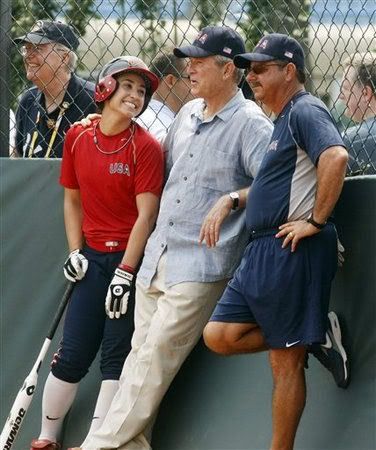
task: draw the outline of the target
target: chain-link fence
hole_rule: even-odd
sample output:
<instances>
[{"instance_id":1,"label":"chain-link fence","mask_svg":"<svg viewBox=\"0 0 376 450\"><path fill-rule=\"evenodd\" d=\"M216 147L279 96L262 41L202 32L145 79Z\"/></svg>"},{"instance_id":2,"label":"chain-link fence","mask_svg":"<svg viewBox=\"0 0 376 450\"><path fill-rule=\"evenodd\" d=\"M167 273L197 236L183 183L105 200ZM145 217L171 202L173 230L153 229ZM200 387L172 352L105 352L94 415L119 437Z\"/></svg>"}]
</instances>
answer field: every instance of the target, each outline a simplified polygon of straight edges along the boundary
<instances>
[{"instance_id":1,"label":"chain-link fence","mask_svg":"<svg viewBox=\"0 0 376 450\"><path fill-rule=\"evenodd\" d=\"M173 47L192 41L198 30L207 25L222 24L232 27L242 34L246 42L247 50L251 50L262 35L272 32L289 33L301 42L306 52L308 79L306 86L308 90L322 98L329 107L345 136L346 144L352 149L353 163L349 169L352 174L365 173L376 174L376 82L375 78L376 24L376 0L167 0L1 0L0 79L0 139L2 156L7 155L13 141L13 111L29 111L22 101L26 89L33 85L29 80L34 80L32 72L43 71L37 63L23 66L28 53L36 50L24 46L21 52L14 39L29 32L39 20L56 20L71 24L80 38L80 44L77 51L78 63L75 73L84 79L94 81L101 66L111 58L121 55L138 55L149 64L161 53L169 54ZM23 136L23 147L31 145L33 137L33 128L42 126L43 118L35 116L28 117L27 136ZM57 107L57 117L45 126L49 146L61 112L64 99L59 97L50 108ZM29 102L41 101L35 89ZM18 150L21 156L35 156L23 148ZM48 156L57 156L52 149Z\"/></svg>"}]
</instances>

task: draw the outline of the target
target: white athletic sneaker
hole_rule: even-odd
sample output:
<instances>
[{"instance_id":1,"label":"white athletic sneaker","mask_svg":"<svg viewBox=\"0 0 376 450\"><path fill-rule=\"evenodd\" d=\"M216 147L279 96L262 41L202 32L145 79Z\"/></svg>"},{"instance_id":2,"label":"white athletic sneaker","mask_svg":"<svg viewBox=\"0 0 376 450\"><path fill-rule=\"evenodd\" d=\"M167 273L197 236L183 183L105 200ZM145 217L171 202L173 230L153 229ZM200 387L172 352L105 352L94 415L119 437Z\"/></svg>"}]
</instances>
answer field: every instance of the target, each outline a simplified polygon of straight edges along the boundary
<instances>
[{"instance_id":1,"label":"white athletic sneaker","mask_svg":"<svg viewBox=\"0 0 376 450\"><path fill-rule=\"evenodd\" d=\"M349 361L345 350L342 343L342 339L341 330L338 318L334 311L328 313L329 324L326 336L326 343L311 350L312 354L331 372L337 385L342 388L347 388L349 384L350 380Z\"/></svg>"}]
</instances>

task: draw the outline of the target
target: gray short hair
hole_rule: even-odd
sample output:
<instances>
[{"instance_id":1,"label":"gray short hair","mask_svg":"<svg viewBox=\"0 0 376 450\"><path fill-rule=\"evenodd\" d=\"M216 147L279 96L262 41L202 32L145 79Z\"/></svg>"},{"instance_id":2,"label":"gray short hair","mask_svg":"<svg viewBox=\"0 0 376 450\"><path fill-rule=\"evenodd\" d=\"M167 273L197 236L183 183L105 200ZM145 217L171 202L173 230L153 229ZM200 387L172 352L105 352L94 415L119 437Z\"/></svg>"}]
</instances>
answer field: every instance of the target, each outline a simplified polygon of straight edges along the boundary
<instances>
[{"instance_id":1,"label":"gray short hair","mask_svg":"<svg viewBox=\"0 0 376 450\"><path fill-rule=\"evenodd\" d=\"M362 53L358 52L354 53L347 58L345 60L343 64L345 68L352 67L355 69L356 73L356 81L364 86L369 86L371 89L374 95L376 95L376 51L368 51Z\"/></svg>"},{"instance_id":2,"label":"gray short hair","mask_svg":"<svg viewBox=\"0 0 376 450\"><path fill-rule=\"evenodd\" d=\"M228 62L232 62L233 64L233 60L231 58L220 55L215 55L215 60L218 65L222 66L228 63ZM235 67L235 77L234 81L235 81L237 85L241 82L244 72L244 70L239 68Z\"/></svg>"},{"instance_id":3,"label":"gray short hair","mask_svg":"<svg viewBox=\"0 0 376 450\"><path fill-rule=\"evenodd\" d=\"M75 52L70 49L64 45L62 44L57 44L53 47L57 50L60 50L68 53L68 61L66 65L69 72L74 72L77 66L78 61L78 57Z\"/></svg>"}]
</instances>

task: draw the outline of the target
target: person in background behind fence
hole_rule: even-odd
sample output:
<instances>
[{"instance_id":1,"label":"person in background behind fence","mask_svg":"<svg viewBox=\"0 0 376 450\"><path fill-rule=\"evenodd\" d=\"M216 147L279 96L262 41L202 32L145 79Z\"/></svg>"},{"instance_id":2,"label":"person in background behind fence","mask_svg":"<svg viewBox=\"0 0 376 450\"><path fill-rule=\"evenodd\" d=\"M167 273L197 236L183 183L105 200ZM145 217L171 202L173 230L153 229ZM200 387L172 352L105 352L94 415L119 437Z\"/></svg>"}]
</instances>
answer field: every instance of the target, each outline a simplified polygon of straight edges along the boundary
<instances>
[{"instance_id":1,"label":"person in background behind fence","mask_svg":"<svg viewBox=\"0 0 376 450\"><path fill-rule=\"evenodd\" d=\"M192 94L198 98L183 106L171 126L164 141L169 175L164 188L156 228L148 240L143 261L138 276L136 292L135 331L132 340L132 349L125 362L118 391L102 425L97 431L90 432L82 445L82 449L151 449L146 433L164 395L182 364L199 339L215 305L238 262L249 237L244 228L244 213L238 211L239 190L251 184L266 150L272 131L272 124L255 103L246 99L237 86L244 72L233 65L233 56L246 50L240 35L229 27L205 27L190 46L175 49L174 54L180 58L189 58L188 69ZM220 244L215 250L199 244L201 224L208 211L219 198L233 210Z\"/></svg>"},{"instance_id":2,"label":"person in background behind fence","mask_svg":"<svg viewBox=\"0 0 376 450\"><path fill-rule=\"evenodd\" d=\"M91 432L99 427L105 416L117 387L124 361L130 349L130 343L133 330L134 286L137 269L141 260L147 239L155 224L164 177L164 156L157 140L132 119L144 111L158 84L158 79L138 57L119 57L106 64L99 74L95 95L95 99L102 111L100 120L93 121L92 126L85 128L77 126L69 130L65 140L60 182L64 187L64 213L66 232L70 254L64 265L64 273L67 279L76 283L67 311L61 344L56 354L44 390L43 398L42 427L39 438L32 441L31 449L57 450L61 448L57 441L64 418L73 402L80 380L84 378L101 345L101 362L102 382L91 426Z\"/></svg>"},{"instance_id":3,"label":"person in background behind fence","mask_svg":"<svg viewBox=\"0 0 376 450\"><path fill-rule=\"evenodd\" d=\"M347 356L341 342L341 334L337 316L332 312L328 315L330 285L337 268L337 237L335 227L328 220L342 189L348 156L339 132L328 110L322 102L304 91L305 70L303 49L295 39L281 34L270 34L262 38L251 53L235 56L235 66L249 70L247 78L257 101L264 103L276 115L274 131L258 173L249 190L246 206L246 220L252 239L245 251L241 263L227 287L204 331L204 339L207 346L217 353L227 355L258 352L268 350L274 385L272 406L273 426L271 450L293 450L296 431L305 405L306 396L304 367L309 349L331 371L338 385L344 388L348 386L349 376ZM230 214L230 208L226 207L223 216Z\"/></svg>"},{"instance_id":4,"label":"person in background behind fence","mask_svg":"<svg viewBox=\"0 0 376 450\"><path fill-rule=\"evenodd\" d=\"M71 27L59 22L52 22L39 20L27 34L15 39L15 43L21 43L20 51L24 59L27 79L35 85L23 94L16 112L16 151L18 156L33 158L62 158L64 136L71 124L90 113L97 111L93 96L94 92L94 84L77 77L74 73L77 63L77 56L75 52L79 44L79 40Z\"/></svg>"},{"instance_id":5,"label":"person in background behind fence","mask_svg":"<svg viewBox=\"0 0 376 450\"><path fill-rule=\"evenodd\" d=\"M348 148L349 152L349 175L376 174L376 52L369 51L364 53L355 53L347 58L344 62L344 73L341 87L340 98L345 104L345 115L355 122L360 124L347 129L344 134L344 141Z\"/></svg>"},{"instance_id":6,"label":"person in background behind fence","mask_svg":"<svg viewBox=\"0 0 376 450\"><path fill-rule=\"evenodd\" d=\"M186 62L178 58L172 53L162 53L155 58L150 66L150 70L160 78L160 83L150 102L148 107L142 115L136 120L142 125L160 141L164 138L175 116L186 102L193 99L190 93L190 88L189 77L186 70Z\"/></svg>"}]
</instances>

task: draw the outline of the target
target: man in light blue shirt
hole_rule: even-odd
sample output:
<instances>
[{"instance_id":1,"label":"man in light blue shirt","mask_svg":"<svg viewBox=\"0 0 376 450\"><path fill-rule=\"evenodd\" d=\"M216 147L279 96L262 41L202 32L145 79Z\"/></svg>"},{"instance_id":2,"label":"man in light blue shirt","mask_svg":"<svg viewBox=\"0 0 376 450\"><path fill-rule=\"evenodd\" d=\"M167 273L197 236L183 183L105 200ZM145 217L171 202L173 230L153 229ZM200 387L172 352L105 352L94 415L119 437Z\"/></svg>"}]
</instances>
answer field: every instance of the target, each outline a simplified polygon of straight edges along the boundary
<instances>
[{"instance_id":1,"label":"man in light blue shirt","mask_svg":"<svg viewBox=\"0 0 376 450\"><path fill-rule=\"evenodd\" d=\"M202 99L195 100L186 105L173 123L164 143L164 147L168 153L167 163L169 174L164 190L156 229L149 240L138 278L144 285L149 286L156 271L161 256L166 250L166 285L170 286L185 282L212 282L230 278L242 254L243 249L249 237L245 231L243 213L235 210L221 230L221 238L216 249L198 245L198 239L203 219L218 198L233 191L250 185L263 156L267 139L272 128L268 121L255 104L244 99L242 92L238 90L230 101L213 116L205 118L203 110L204 103Z\"/></svg>"},{"instance_id":2,"label":"man in light blue shirt","mask_svg":"<svg viewBox=\"0 0 376 450\"><path fill-rule=\"evenodd\" d=\"M188 69L192 93L197 99L188 103L180 110L164 141L167 161L168 176L161 202L160 211L156 227L148 242L138 277L136 293L135 330L132 342L132 350L124 366L120 386L107 416L100 429L88 436L82 446L83 449L115 448L124 449L150 449L150 445L145 435L164 395L183 362L199 339L215 305L239 261L249 237L246 231L244 209L237 209L245 204L244 192L255 176L271 137L272 124L255 103L245 99L237 87L243 71L234 67L233 56L244 51L244 43L239 34L227 27L206 27L201 31L192 45L174 49L175 56L189 58ZM220 240L212 248L207 234L218 233L221 220L219 213L223 204L232 211L227 221L222 225Z\"/></svg>"}]
</instances>

